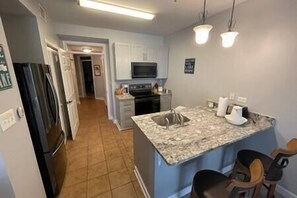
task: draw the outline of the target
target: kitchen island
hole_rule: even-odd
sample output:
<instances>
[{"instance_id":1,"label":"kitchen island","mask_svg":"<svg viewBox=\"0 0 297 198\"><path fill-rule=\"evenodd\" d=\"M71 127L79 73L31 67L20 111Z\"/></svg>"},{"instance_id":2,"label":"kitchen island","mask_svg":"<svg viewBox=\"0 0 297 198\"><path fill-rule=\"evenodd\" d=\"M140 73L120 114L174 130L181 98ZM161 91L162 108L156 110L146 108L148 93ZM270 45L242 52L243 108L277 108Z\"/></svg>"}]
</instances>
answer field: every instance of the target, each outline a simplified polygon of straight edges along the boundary
<instances>
[{"instance_id":1,"label":"kitchen island","mask_svg":"<svg viewBox=\"0 0 297 198\"><path fill-rule=\"evenodd\" d=\"M250 113L250 117L247 123L242 126L235 126L230 124L223 118L217 117L213 111L204 107L197 107L193 108L179 108L175 111L187 117L191 120L186 123L184 127L177 125L173 125L166 129L166 127L158 125L150 118L153 116L162 115L169 112L163 112L132 117L134 124L134 154L135 172L144 192L147 197L161 198L168 197L180 197L189 192L193 176L198 171L202 169L213 169L222 170L224 167L223 161L230 157L224 152L228 146L257 133L270 129L274 124L274 119L268 117ZM232 152L232 158L234 157Z\"/></svg>"}]
</instances>

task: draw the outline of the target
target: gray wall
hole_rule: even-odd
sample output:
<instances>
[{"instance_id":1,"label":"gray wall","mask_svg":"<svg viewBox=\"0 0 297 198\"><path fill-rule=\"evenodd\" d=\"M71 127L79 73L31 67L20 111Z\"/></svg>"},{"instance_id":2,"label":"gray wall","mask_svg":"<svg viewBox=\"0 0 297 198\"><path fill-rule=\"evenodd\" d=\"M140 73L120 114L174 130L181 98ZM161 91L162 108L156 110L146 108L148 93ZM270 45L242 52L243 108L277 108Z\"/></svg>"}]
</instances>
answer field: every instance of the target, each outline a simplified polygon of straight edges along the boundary
<instances>
[{"instance_id":1,"label":"gray wall","mask_svg":"<svg viewBox=\"0 0 297 198\"><path fill-rule=\"evenodd\" d=\"M219 96L228 96L230 92L235 92L237 96L244 96L248 98L247 105L251 111L259 112L265 114L275 117L277 121L275 132L277 139L278 146L284 147L287 141L292 138L297 136L297 108L296 104L297 98L297 58L296 54L297 50L297 28L296 24L297 18L297 1L289 0L250 0L236 7L235 13L235 17L237 21L235 28L239 33L237 40L232 48L226 49L221 46L221 42L220 33L225 32L230 15L230 10L229 10L207 19L207 23L211 23L214 27L210 34L210 39L205 45L199 46L195 43L194 33L191 27L166 37L165 42L170 47L169 64L169 77L166 84L166 87L173 90L173 106L182 105L188 106L203 105L208 98L217 100ZM281 184L283 186L292 192L297 193L296 185L297 181L297 157L295 156L290 161L290 165L286 169ZM183 73L185 58L190 58L192 57L196 58L195 75L187 75ZM257 138L253 144L258 146L261 151L266 147L275 146L265 138Z\"/></svg>"},{"instance_id":2,"label":"gray wall","mask_svg":"<svg viewBox=\"0 0 297 198\"><path fill-rule=\"evenodd\" d=\"M98 99L104 99L104 101L106 97L105 80L105 74L103 60L103 56L101 55L92 55L91 57L92 61L93 75L95 87L95 98ZM101 71L101 76L96 76L95 73L94 69L95 69L94 65L100 65Z\"/></svg>"},{"instance_id":3,"label":"gray wall","mask_svg":"<svg viewBox=\"0 0 297 198\"><path fill-rule=\"evenodd\" d=\"M9 47L12 57L13 62L27 62L40 63L44 63L44 60L38 27L37 20L35 16L29 17L30 16L14 15L3 15L2 17L4 29L6 34Z\"/></svg>"},{"instance_id":4,"label":"gray wall","mask_svg":"<svg viewBox=\"0 0 297 198\"><path fill-rule=\"evenodd\" d=\"M16 197L45 197L44 189L37 163L30 135L26 120L26 118L18 119L16 113L15 114L17 123L5 132L0 131L0 151L7 169L8 175L15 193ZM8 110L12 108L16 112L17 107L22 107L22 104L17 84L7 43L2 24L1 17L0 18L0 44L3 45L6 58L11 77L13 88L6 90L0 92L0 113L3 113Z\"/></svg>"}]
</instances>

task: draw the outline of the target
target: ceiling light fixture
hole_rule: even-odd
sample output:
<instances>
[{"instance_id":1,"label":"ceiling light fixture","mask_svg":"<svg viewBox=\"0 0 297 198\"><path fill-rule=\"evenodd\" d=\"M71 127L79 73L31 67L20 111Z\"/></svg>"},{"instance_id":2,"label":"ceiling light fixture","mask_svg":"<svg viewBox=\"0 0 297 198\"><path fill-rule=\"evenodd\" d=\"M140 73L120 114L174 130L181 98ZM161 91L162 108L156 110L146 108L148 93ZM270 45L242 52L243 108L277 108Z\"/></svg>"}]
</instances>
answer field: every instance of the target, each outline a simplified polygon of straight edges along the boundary
<instances>
[{"instance_id":1,"label":"ceiling light fixture","mask_svg":"<svg viewBox=\"0 0 297 198\"><path fill-rule=\"evenodd\" d=\"M202 25L199 25L193 28L194 31L196 35L195 37L197 45L198 44L205 44L208 40L210 30L214 27L210 25L206 25L205 22L207 14L206 7L206 0L204 0L204 6L202 16L200 13L200 17L202 21Z\"/></svg>"},{"instance_id":2,"label":"ceiling light fixture","mask_svg":"<svg viewBox=\"0 0 297 198\"><path fill-rule=\"evenodd\" d=\"M83 50L82 48L83 52L87 53L91 53L92 51L92 49L88 48L83 48Z\"/></svg>"},{"instance_id":3,"label":"ceiling light fixture","mask_svg":"<svg viewBox=\"0 0 297 198\"><path fill-rule=\"evenodd\" d=\"M235 41L236 36L240 33L236 32L232 32L231 29L234 28L236 21L233 21L233 17L235 4L235 0L233 0L232 12L231 13L231 18L228 25L228 32L223 33L221 34L222 40L222 46L226 48L228 48L232 46L233 46L233 45Z\"/></svg>"},{"instance_id":4,"label":"ceiling light fixture","mask_svg":"<svg viewBox=\"0 0 297 198\"><path fill-rule=\"evenodd\" d=\"M104 11L109 12L135 17L144 19L151 20L155 17L155 15L148 13L131 9L117 6L100 2L93 0L79 0L79 4L80 6L90 8Z\"/></svg>"}]
</instances>

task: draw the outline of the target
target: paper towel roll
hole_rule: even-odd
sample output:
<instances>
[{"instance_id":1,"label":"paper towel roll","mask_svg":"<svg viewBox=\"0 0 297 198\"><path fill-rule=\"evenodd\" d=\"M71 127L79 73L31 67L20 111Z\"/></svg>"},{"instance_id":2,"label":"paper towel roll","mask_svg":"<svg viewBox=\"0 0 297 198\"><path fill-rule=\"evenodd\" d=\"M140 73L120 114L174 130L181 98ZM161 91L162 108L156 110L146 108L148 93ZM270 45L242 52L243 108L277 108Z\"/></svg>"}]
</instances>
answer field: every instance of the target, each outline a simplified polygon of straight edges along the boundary
<instances>
[{"instance_id":1,"label":"paper towel roll","mask_svg":"<svg viewBox=\"0 0 297 198\"><path fill-rule=\"evenodd\" d=\"M217 114L217 116L223 117L226 113L226 112L228 105L228 98L226 97L220 97L219 100Z\"/></svg>"}]
</instances>

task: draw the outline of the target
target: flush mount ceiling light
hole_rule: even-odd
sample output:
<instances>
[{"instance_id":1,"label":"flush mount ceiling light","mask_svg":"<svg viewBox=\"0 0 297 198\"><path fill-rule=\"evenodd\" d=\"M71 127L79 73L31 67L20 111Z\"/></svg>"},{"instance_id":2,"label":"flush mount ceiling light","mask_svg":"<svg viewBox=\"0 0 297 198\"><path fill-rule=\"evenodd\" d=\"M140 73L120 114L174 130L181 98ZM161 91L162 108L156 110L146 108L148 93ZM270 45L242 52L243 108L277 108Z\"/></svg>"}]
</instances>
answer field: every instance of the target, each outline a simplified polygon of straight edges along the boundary
<instances>
[{"instance_id":1,"label":"flush mount ceiling light","mask_svg":"<svg viewBox=\"0 0 297 198\"><path fill-rule=\"evenodd\" d=\"M148 20L152 20L155 16L155 15L148 13L131 9L118 6L104 3L94 0L79 0L79 4L80 6L90 8L104 11L109 12L135 17L144 19Z\"/></svg>"},{"instance_id":2,"label":"flush mount ceiling light","mask_svg":"<svg viewBox=\"0 0 297 198\"><path fill-rule=\"evenodd\" d=\"M231 29L234 28L236 22L233 21L234 8L235 4L235 0L233 0L232 12L231 13L231 18L229 22L228 28L228 32L223 33L221 34L222 40L222 46L226 48L228 48L232 46L233 46L233 45L235 41L236 36L240 33L236 32L232 32Z\"/></svg>"},{"instance_id":3,"label":"flush mount ceiling light","mask_svg":"<svg viewBox=\"0 0 297 198\"><path fill-rule=\"evenodd\" d=\"M87 53L91 53L92 51L92 49L88 48L82 48L83 52Z\"/></svg>"},{"instance_id":4,"label":"flush mount ceiling light","mask_svg":"<svg viewBox=\"0 0 297 198\"><path fill-rule=\"evenodd\" d=\"M204 0L204 6L202 16L200 13L200 17L202 21L202 25L199 25L193 28L194 31L196 35L195 38L197 44L205 44L208 40L210 30L214 27L210 25L206 25L205 22L207 14L206 7L206 0Z\"/></svg>"}]
</instances>

